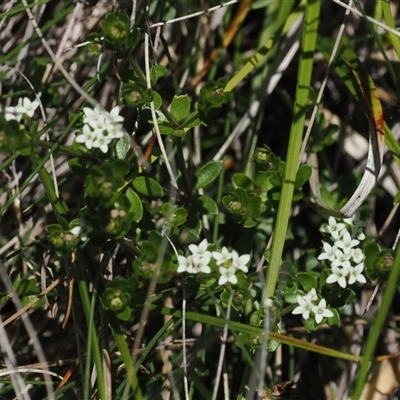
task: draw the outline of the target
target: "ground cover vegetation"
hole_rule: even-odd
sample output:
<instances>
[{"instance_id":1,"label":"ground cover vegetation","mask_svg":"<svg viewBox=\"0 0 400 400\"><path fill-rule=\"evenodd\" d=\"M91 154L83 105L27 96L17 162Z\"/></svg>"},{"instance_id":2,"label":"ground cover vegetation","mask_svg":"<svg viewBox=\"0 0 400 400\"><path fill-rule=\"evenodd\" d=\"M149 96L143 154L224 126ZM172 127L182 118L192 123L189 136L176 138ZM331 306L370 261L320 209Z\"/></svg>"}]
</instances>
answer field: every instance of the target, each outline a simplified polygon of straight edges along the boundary
<instances>
[{"instance_id":1,"label":"ground cover vegetation","mask_svg":"<svg viewBox=\"0 0 400 400\"><path fill-rule=\"evenodd\" d=\"M0 397L6 399L353 399L398 398L398 312L400 257L397 248L399 188L399 79L400 35L398 31L398 2L386 0L356 1L323 0L163 1L66 1L4 1L0 7L0 346L1 350Z\"/></svg>"}]
</instances>

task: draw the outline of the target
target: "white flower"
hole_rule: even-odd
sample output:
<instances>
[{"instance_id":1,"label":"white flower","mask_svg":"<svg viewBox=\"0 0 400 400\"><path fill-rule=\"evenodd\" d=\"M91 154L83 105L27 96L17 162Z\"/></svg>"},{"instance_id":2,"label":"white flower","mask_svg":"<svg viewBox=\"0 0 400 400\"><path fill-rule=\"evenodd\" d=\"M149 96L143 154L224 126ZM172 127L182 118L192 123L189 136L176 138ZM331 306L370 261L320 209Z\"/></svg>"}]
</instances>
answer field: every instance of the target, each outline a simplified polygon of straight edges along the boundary
<instances>
[{"instance_id":1,"label":"white flower","mask_svg":"<svg viewBox=\"0 0 400 400\"><path fill-rule=\"evenodd\" d=\"M318 298L318 296L315 288L313 288L305 295L308 296L311 300L312 301L316 301Z\"/></svg>"},{"instance_id":2,"label":"white flower","mask_svg":"<svg viewBox=\"0 0 400 400\"><path fill-rule=\"evenodd\" d=\"M324 226L321 230L322 232L330 234L333 240L335 240L339 238L342 232L345 228L346 227L344 223L338 223L336 219L335 218L331 216L328 220L328 225Z\"/></svg>"},{"instance_id":3,"label":"white flower","mask_svg":"<svg viewBox=\"0 0 400 400\"><path fill-rule=\"evenodd\" d=\"M312 312L314 313L316 323L319 324L322 320L324 317L329 318L329 317L333 317L334 315L332 311L326 308L326 301L323 297L319 302L318 305L314 305L312 308Z\"/></svg>"},{"instance_id":4,"label":"white flower","mask_svg":"<svg viewBox=\"0 0 400 400\"><path fill-rule=\"evenodd\" d=\"M119 122L124 120L122 116L119 116L119 106L113 108L110 113L101 109L99 105L96 105L93 109L86 107L83 108L84 116L83 123L84 123L82 131L85 136L84 139L78 136L76 139L78 143L85 143L85 145L89 150L92 148L99 148L104 153L108 152L108 147L112 140L124 137L124 132L122 126Z\"/></svg>"},{"instance_id":5,"label":"white flower","mask_svg":"<svg viewBox=\"0 0 400 400\"><path fill-rule=\"evenodd\" d=\"M5 108L5 119L9 121L10 120L15 120L19 122L24 115L29 116L27 117L32 118L34 113L40 103L35 99L32 103L29 98L25 97L18 99L18 103L16 107L10 106Z\"/></svg>"},{"instance_id":6,"label":"white flower","mask_svg":"<svg viewBox=\"0 0 400 400\"><path fill-rule=\"evenodd\" d=\"M219 285L223 285L227 283L236 284L238 283L238 280L235 274L236 270L236 268L231 266L229 267L219 267L219 271L221 275L218 282Z\"/></svg>"},{"instance_id":7,"label":"white flower","mask_svg":"<svg viewBox=\"0 0 400 400\"><path fill-rule=\"evenodd\" d=\"M119 116L119 106L115 106L108 114L107 117L110 123L114 125L121 123L125 120L124 119L122 116Z\"/></svg>"},{"instance_id":8,"label":"white flower","mask_svg":"<svg viewBox=\"0 0 400 400\"><path fill-rule=\"evenodd\" d=\"M181 255L178 255L178 267L177 272L179 273L186 272L190 274L205 273L211 273L211 269L209 266L210 256L205 256L201 258L190 254L187 258Z\"/></svg>"},{"instance_id":9,"label":"white flower","mask_svg":"<svg viewBox=\"0 0 400 400\"><path fill-rule=\"evenodd\" d=\"M90 122L86 122L94 131L98 131L100 133L107 131L108 127L108 125L105 119L105 118L100 115L98 119L96 120L91 120Z\"/></svg>"},{"instance_id":10,"label":"white flower","mask_svg":"<svg viewBox=\"0 0 400 400\"><path fill-rule=\"evenodd\" d=\"M364 268L363 263L358 264L358 265L350 267L349 272L348 284L350 285L356 282L365 283L366 283L366 279L362 274L362 272Z\"/></svg>"},{"instance_id":11,"label":"white flower","mask_svg":"<svg viewBox=\"0 0 400 400\"><path fill-rule=\"evenodd\" d=\"M326 259L332 262L333 261L336 259L335 253L337 249L338 248L334 245L332 246L328 243L327 242L323 242L323 246L324 252L323 252L318 256L318 260L324 260Z\"/></svg>"},{"instance_id":12,"label":"white flower","mask_svg":"<svg viewBox=\"0 0 400 400\"><path fill-rule=\"evenodd\" d=\"M336 240L335 243L337 247L342 249L343 253L347 254L350 253L352 248L356 246L360 243L360 241L356 239L352 239L350 234L347 230L342 236L340 240Z\"/></svg>"},{"instance_id":13,"label":"white flower","mask_svg":"<svg viewBox=\"0 0 400 400\"><path fill-rule=\"evenodd\" d=\"M187 257L180 255L178 255L178 267L177 272L180 273L186 272L191 274L196 273L196 271L193 265L192 260L192 256Z\"/></svg>"},{"instance_id":14,"label":"white flower","mask_svg":"<svg viewBox=\"0 0 400 400\"><path fill-rule=\"evenodd\" d=\"M232 266L239 270L244 271L242 272L247 273L248 271L248 267L247 265L250 260L250 255L246 254L239 257L238 253L234 250L232 250Z\"/></svg>"},{"instance_id":15,"label":"white flower","mask_svg":"<svg viewBox=\"0 0 400 400\"><path fill-rule=\"evenodd\" d=\"M303 296L297 295L297 301L299 305L291 312L294 314L302 314L303 319L307 320L309 318L313 305L314 307L313 301L316 301L318 298L316 292L316 291L313 287L307 294Z\"/></svg>"},{"instance_id":16,"label":"white flower","mask_svg":"<svg viewBox=\"0 0 400 400\"><path fill-rule=\"evenodd\" d=\"M84 107L83 109L84 115L85 113L85 118L83 119L83 123L87 124L96 123L96 121L100 118L102 111L99 105L96 105L94 109L92 109L88 107Z\"/></svg>"},{"instance_id":17,"label":"white flower","mask_svg":"<svg viewBox=\"0 0 400 400\"><path fill-rule=\"evenodd\" d=\"M107 131L108 137L110 137L112 139L118 139L123 137L124 136L124 132L122 129L122 125L119 124L114 126L108 125L107 127Z\"/></svg>"},{"instance_id":18,"label":"white flower","mask_svg":"<svg viewBox=\"0 0 400 400\"><path fill-rule=\"evenodd\" d=\"M92 144L93 148L99 148L103 153L107 153L108 149L108 145L110 144L111 140L111 138L107 136L106 136L101 133L95 131L93 131L97 133L97 135L95 139Z\"/></svg>"},{"instance_id":19,"label":"white flower","mask_svg":"<svg viewBox=\"0 0 400 400\"><path fill-rule=\"evenodd\" d=\"M21 119L23 114L21 113L17 113L17 111L16 107L10 106L5 108L5 114L4 116L7 121L14 120L20 122Z\"/></svg>"},{"instance_id":20,"label":"white flower","mask_svg":"<svg viewBox=\"0 0 400 400\"><path fill-rule=\"evenodd\" d=\"M350 263L351 254L349 253L345 253L339 249L336 249L335 253L335 259L336 260L332 261L331 267L338 267L340 266L344 268L349 268L351 264Z\"/></svg>"},{"instance_id":21,"label":"white flower","mask_svg":"<svg viewBox=\"0 0 400 400\"><path fill-rule=\"evenodd\" d=\"M35 111L39 105L39 102L35 99L32 103L29 98L26 97L22 99L20 97L18 100L18 104L16 108L17 113L22 115L26 114L28 117L32 118L33 115Z\"/></svg>"},{"instance_id":22,"label":"white flower","mask_svg":"<svg viewBox=\"0 0 400 400\"><path fill-rule=\"evenodd\" d=\"M351 258L353 262L357 264L361 263L364 259L365 255L364 254L360 248L355 248L357 249L352 249L351 254Z\"/></svg>"},{"instance_id":23,"label":"white flower","mask_svg":"<svg viewBox=\"0 0 400 400\"><path fill-rule=\"evenodd\" d=\"M93 146L93 144L97 139L98 134L94 131L87 125L83 125L82 131L80 135L78 135L75 139L76 142L80 143L84 143L85 147L90 150Z\"/></svg>"},{"instance_id":24,"label":"white flower","mask_svg":"<svg viewBox=\"0 0 400 400\"><path fill-rule=\"evenodd\" d=\"M230 266L232 262L232 253L225 247L224 247L220 250L222 251L213 251L212 254L213 257L216 261L218 266L222 265L225 265Z\"/></svg>"},{"instance_id":25,"label":"white flower","mask_svg":"<svg viewBox=\"0 0 400 400\"><path fill-rule=\"evenodd\" d=\"M211 273L211 269L209 266L210 261L211 257L207 255L200 257L193 255L192 258L192 263L196 272L199 272L207 274Z\"/></svg>"},{"instance_id":26,"label":"white flower","mask_svg":"<svg viewBox=\"0 0 400 400\"><path fill-rule=\"evenodd\" d=\"M346 278L349 272L350 267L346 268L340 268L337 266L332 266L332 274L327 277L326 283L333 283L337 282L342 288L345 288L347 284Z\"/></svg>"},{"instance_id":27,"label":"white flower","mask_svg":"<svg viewBox=\"0 0 400 400\"><path fill-rule=\"evenodd\" d=\"M190 244L188 247L192 254L192 255L200 257L200 258L205 256L210 257L211 257L211 252L207 251L208 243L207 239L203 239L203 240L198 246L194 244Z\"/></svg>"}]
</instances>

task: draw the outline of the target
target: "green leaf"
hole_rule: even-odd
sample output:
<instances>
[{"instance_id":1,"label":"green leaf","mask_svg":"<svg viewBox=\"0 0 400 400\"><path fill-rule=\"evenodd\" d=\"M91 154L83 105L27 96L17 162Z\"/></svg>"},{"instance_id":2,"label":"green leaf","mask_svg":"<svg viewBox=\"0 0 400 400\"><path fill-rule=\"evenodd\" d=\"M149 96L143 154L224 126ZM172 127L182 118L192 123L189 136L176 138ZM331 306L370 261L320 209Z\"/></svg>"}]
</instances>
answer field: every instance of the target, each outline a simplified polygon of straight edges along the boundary
<instances>
[{"instance_id":1,"label":"green leaf","mask_svg":"<svg viewBox=\"0 0 400 400\"><path fill-rule=\"evenodd\" d=\"M333 312L334 316L327 319L327 324L331 327L340 327L340 321L341 321L339 312L335 309L331 308L328 307L329 310Z\"/></svg>"},{"instance_id":2,"label":"green leaf","mask_svg":"<svg viewBox=\"0 0 400 400\"><path fill-rule=\"evenodd\" d=\"M211 183L217 178L220 173L222 169L222 161L210 161L201 167L196 173L197 183L196 181L195 189L200 189L205 187Z\"/></svg>"},{"instance_id":3,"label":"green leaf","mask_svg":"<svg viewBox=\"0 0 400 400\"><path fill-rule=\"evenodd\" d=\"M304 322L305 330L306 328L307 332L312 332L317 330L318 329L318 325L316 323L314 318L310 318L305 321Z\"/></svg>"},{"instance_id":4,"label":"green leaf","mask_svg":"<svg viewBox=\"0 0 400 400\"><path fill-rule=\"evenodd\" d=\"M129 171L130 167L128 162L124 160L118 159L117 159L112 162L112 166L111 167L115 175L115 176L124 177Z\"/></svg>"},{"instance_id":5,"label":"green leaf","mask_svg":"<svg viewBox=\"0 0 400 400\"><path fill-rule=\"evenodd\" d=\"M24 281L19 285L17 290L18 294L22 297L22 301L23 305L25 305L37 298L40 293L40 290L37 281L34 279L30 279ZM40 308L44 306L45 302L45 298L43 296L38 302L34 304L33 308Z\"/></svg>"},{"instance_id":6,"label":"green leaf","mask_svg":"<svg viewBox=\"0 0 400 400\"><path fill-rule=\"evenodd\" d=\"M158 92L152 90L153 101L155 110L157 110L161 107L162 103L162 99Z\"/></svg>"},{"instance_id":7,"label":"green leaf","mask_svg":"<svg viewBox=\"0 0 400 400\"><path fill-rule=\"evenodd\" d=\"M161 197L163 194L163 190L161 186L155 179L147 177L142 176L138 176L140 177L135 178L132 183L133 188L138 192L144 195L151 197Z\"/></svg>"},{"instance_id":8,"label":"green leaf","mask_svg":"<svg viewBox=\"0 0 400 400\"><path fill-rule=\"evenodd\" d=\"M121 160L125 159L131 145L130 139L128 135L124 134L123 137L118 140L116 144L115 149L116 157Z\"/></svg>"},{"instance_id":9,"label":"green leaf","mask_svg":"<svg viewBox=\"0 0 400 400\"><path fill-rule=\"evenodd\" d=\"M181 137L185 136L186 133L185 132L183 129L176 129L171 132L173 136L177 137Z\"/></svg>"},{"instance_id":10,"label":"green leaf","mask_svg":"<svg viewBox=\"0 0 400 400\"><path fill-rule=\"evenodd\" d=\"M68 161L68 165L74 173L81 177L83 177L85 173L86 168L86 164L84 160L80 158L73 158Z\"/></svg>"},{"instance_id":11,"label":"green leaf","mask_svg":"<svg viewBox=\"0 0 400 400\"><path fill-rule=\"evenodd\" d=\"M117 318L123 321L127 321L130 319L131 315L131 308L127 306L126 305L123 309L115 311Z\"/></svg>"},{"instance_id":12,"label":"green leaf","mask_svg":"<svg viewBox=\"0 0 400 400\"><path fill-rule=\"evenodd\" d=\"M318 286L317 278L314 274L307 272L301 272L297 274L297 279L304 289L307 292L314 288L316 289Z\"/></svg>"},{"instance_id":13,"label":"green leaf","mask_svg":"<svg viewBox=\"0 0 400 400\"><path fill-rule=\"evenodd\" d=\"M174 119L178 122L181 122L188 114L190 110L190 101L189 97L186 93L185 95L174 96L171 103L171 114Z\"/></svg>"},{"instance_id":14,"label":"green leaf","mask_svg":"<svg viewBox=\"0 0 400 400\"><path fill-rule=\"evenodd\" d=\"M201 213L208 215L218 215L219 213L218 207L216 203L213 199L208 196L204 195L200 196L194 200L195 205L200 211L201 209Z\"/></svg>"},{"instance_id":15,"label":"green leaf","mask_svg":"<svg viewBox=\"0 0 400 400\"><path fill-rule=\"evenodd\" d=\"M180 207L176 207L172 204L167 202L163 204L161 208L161 212L165 219L166 226L175 227L182 225L185 221L186 223L188 213L185 209Z\"/></svg>"},{"instance_id":16,"label":"green leaf","mask_svg":"<svg viewBox=\"0 0 400 400\"><path fill-rule=\"evenodd\" d=\"M164 77L167 72L168 71L166 67L160 65L156 65L150 68L150 73L151 85L154 86L155 86L159 78Z\"/></svg>"},{"instance_id":17,"label":"green leaf","mask_svg":"<svg viewBox=\"0 0 400 400\"><path fill-rule=\"evenodd\" d=\"M252 181L248 176L243 173L235 173L232 178L232 180L233 184L237 187L241 187L247 190L248 191L253 191L254 189L254 185Z\"/></svg>"},{"instance_id":18,"label":"green leaf","mask_svg":"<svg viewBox=\"0 0 400 400\"><path fill-rule=\"evenodd\" d=\"M140 29L136 28L130 33L129 42L129 50L132 52L135 48L139 42L141 38L141 33Z\"/></svg>"},{"instance_id":19,"label":"green leaf","mask_svg":"<svg viewBox=\"0 0 400 400\"><path fill-rule=\"evenodd\" d=\"M280 342L274 339L270 339L269 341L268 339L267 349L268 347L268 352L272 352L276 351L279 347L280 346Z\"/></svg>"},{"instance_id":20,"label":"green leaf","mask_svg":"<svg viewBox=\"0 0 400 400\"><path fill-rule=\"evenodd\" d=\"M138 222L142 219L143 215L143 205L141 200L137 193L130 188L129 187L125 193L131 204L130 208L130 212L132 212L133 216L133 221Z\"/></svg>"},{"instance_id":21,"label":"green leaf","mask_svg":"<svg viewBox=\"0 0 400 400\"><path fill-rule=\"evenodd\" d=\"M159 129L161 134L171 134L174 130L170 124L168 123L159 123Z\"/></svg>"},{"instance_id":22,"label":"green leaf","mask_svg":"<svg viewBox=\"0 0 400 400\"><path fill-rule=\"evenodd\" d=\"M303 164L305 165L301 165L298 170L296 176L295 185L295 189L297 189L301 187L304 183L308 181L311 175L312 171L311 167L309 165Z\"/></svg>"},{"instance_id":23,"label":"green leaf","mask_svg":"<svg viewBox=\"0 0 400 400\"><path fill-rule=\"evenodd\" d=\"M246 228L252 228L257 225L257 221L251 218L246 218L243 223L243 227Z\"/></svg>"},{"instance_id":24,"label":"green leaf","mask_svg":"<svg viewBox=\"0 0 400 400\"><path fill-rule=\"evenodd\" d=\"M250 216L252 218L257 218L260 216L261 212L261 208L262 200L260 196L255 195L251 195L248 199L248 200L246 204L246 210L245 214L246 216Z\"/></svg>"}]
</instances>

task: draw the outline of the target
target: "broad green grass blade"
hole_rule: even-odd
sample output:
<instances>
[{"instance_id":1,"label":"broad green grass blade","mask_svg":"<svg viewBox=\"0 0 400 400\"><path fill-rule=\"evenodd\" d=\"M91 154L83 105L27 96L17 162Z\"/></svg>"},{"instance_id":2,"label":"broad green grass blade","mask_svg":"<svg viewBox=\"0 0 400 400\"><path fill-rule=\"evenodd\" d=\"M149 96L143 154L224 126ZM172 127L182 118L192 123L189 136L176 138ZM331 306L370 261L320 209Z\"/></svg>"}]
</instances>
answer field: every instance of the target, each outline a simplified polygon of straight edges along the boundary
<instances>
[{"instance_id":1,"label":"broad green grass blade","mask_svg":"<svg viewBox=\"0 0 400 400\"><path fill-rule=\"evenodd\" d=\"M264 298L269 298L274 295L277 283L286 235L291 209L294 188L294 184L299 163L299 158L306 114L306 109L309 97L314 54L316 46L321 0L308 1L305 12L304 27L302 39L301 52L296 91L296 102L294 108L293 119L290 134L287 156L284 180L281 193L280 200L271 251L271 258L267 270L266 285L264 294Z\"/></svg>"},{"instance_id":2,"label":"broad green grass blade","mask_svg":"<svg viewBox=\"0 0 400 400\"><path fill-rule=\"evenodd\" d=\"M345 360L354 361L360 361L361 357L339 351L302 340L273 332L269 332L268 337L278 341L281 343L301 349ZM186 319L216 327L223 328L226 323L225 319L199 313L195 312L186 312ZM259 327L232 321L228 321L228 326L230 330L257 337L266 333ZM162 314L171 316L181 318L182 314L180 310L164 307L158 307L152 304L151 309Z\"/></svg>"}]
</instances>

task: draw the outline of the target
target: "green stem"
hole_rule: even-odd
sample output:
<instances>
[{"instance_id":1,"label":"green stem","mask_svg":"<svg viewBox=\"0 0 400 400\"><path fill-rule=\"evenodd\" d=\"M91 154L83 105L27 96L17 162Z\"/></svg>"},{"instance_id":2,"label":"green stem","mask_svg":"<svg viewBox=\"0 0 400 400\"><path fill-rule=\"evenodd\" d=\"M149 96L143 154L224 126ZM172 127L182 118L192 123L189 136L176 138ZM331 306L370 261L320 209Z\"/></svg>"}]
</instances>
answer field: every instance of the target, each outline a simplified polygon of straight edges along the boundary
<instances>
[{"instance_id":1,"label":"green stem","mask_svg":"<svg viewBox=\"0 0 400 400\"><path fill-rule=\"evenodd\" d=\"M200 112L196 111L194 113L190 115L187 119L183 120L179 126L180 129L184 129L185 128L195 121L199 118L199 113Z\"/></svg>"},{"instance_id":2,"label":"green stem","mask_svg":"<svg viewBox=\"0 0 400 400\"><path fill-rule=\"evenodd\" d=\"M58 145L57 148L58 152L74 157L80 157L87 156L86 154L81 151L77 150L74 149L69 146L62 145ZM53 149L55 145L55 143L47 141L38 141L36 146L49 149Z\"/></svg>"},{"instance_id":3,"label":"green stem","mask_svg":"<svg viewBox=\"0 0 400 400\"><path fill-rule=\"evenodd\" d=\"M306 111L306 106L308 102L313 64L313 59L317 38L321 0L313 0L307 2L305 13L304 27L298 76L298 80L296 92L296 98L288 148L284 179L280 199L271 250L271 257L267 272L266 284L264 295L267 299L274 295L277 283L290 214L294 188L294 184L298 168Z\"/></svg>"},{"instance_id":4,"label":"green stem","mask_svg":"<svg viewBox=\"0 0 400 400\"><path fill-rule=\"evenodd\" d=\"M69 213L69 209L65 201L61 197L57 196L54 186L54 182L52 178L45 168L41 164L41 160L39 154L33 152L30 158L37 172L41 182L45 190L47 197L51 204L57 218L61 225L67 227L64 222L62 217Z\"/></svg>"},{"instance_id":5,"label":"green stem","mask_svg":"<svg viewBox=\"0 0 400 400\"><path fill-rule=\"evenodd\" d=\"M136 73L138 77L142 82L144 84L146 84L146 77L142 70L136 61L133 57L129 57L128 60L130 65L133 69L135 73Z\"/></svg>"}]
</instances>

